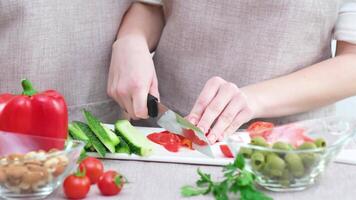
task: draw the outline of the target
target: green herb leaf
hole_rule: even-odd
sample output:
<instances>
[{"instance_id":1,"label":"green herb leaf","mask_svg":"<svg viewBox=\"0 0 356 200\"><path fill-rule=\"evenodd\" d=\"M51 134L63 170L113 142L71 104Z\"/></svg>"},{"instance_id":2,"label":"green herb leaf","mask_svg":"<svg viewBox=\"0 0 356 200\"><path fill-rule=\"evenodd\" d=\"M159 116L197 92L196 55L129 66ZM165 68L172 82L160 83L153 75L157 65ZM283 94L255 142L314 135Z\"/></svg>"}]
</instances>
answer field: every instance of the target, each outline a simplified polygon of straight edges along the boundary
<instances>
[{"instance_id":1,"label":"green herb leaf","mask_svg":"<svg viewBox=\"0 0 356 200\"><path fill-rule=\"evenodd\" d=\"M206 193L207 189L208 188L204 188L189 186L183 186L181 189L181 194L183 197L187 197L201 195Z\"/></svg>"},{"instance_id":2,"label":"green herb leaf","mask_svg":"<svg viewBox=\"0 0 356 200\"><path fill-rule=\"evenodd\" d=\"M248 186L241 188L240 193L241 197L239 198L242 200L272 200L272 198L259 191L252 185L251 185L249 186Z\"/></svg>"},{"instance_id":3,"label":"green herb leaf","mask_svg":"<svg viewBox=\"0 0 356 200\"><path fill-rule=\"evenodd\" d=\"M201 195L205 195L211 193L216 200L229 200L229 193L240 194L240 200L272 200L272 198L257 190L254 185L254 181L255 177L253 173L250 172L245 169L245 161L243 155L238 155L233 163L226 165L223 169L224 175L224 179L221 181L213 181L210 174L204 173L198 168L197 172L200 178L196 183L197 187L191 186L185 186L181 188L181 195L185 197Z\"/></svg>"},{"instance_id":4,"label":"green herb leaf","mask_svg":"<svg viewBox=\"0 0 356 200\"><path fill-rule=\"evenodd\" d=\"M245 186L253 184L253 175L249 172L247 170L243 170L240 175L237 179L238 180L236 180L239 186Z\"/></svg>"},{"instance_id":5,"label":"green herb leaf","mask_svg":"<svg viewBox=\"0 0 356 200\"><path fill-rule=\"evenodd\" d=\"M240 169L241 170L243 170L245 166L245 160L242 154L238 154L234 162L234 165Z\"/></svg>"},{"instance_id":6,"label":"green herb leaf","mask_svg":"<svg viewBox=\"0 0 356 200\"><path fill-rule=\"evenodd\" d=\"M219 183L220 184L215 184L213 187L212 191L213 195L214 196L216 200L229 200L228 195L228 181L226 180Z\"/></svg>"}]
</instances>

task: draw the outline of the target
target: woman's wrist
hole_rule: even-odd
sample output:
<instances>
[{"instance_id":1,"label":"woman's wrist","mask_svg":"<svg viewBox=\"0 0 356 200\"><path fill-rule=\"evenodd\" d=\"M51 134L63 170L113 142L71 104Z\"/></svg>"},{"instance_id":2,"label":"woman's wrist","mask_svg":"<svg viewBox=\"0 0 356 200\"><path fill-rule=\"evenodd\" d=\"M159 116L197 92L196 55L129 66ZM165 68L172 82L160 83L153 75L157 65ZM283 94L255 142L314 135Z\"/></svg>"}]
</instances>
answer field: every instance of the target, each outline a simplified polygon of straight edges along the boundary
<instances>
[{"instance_id":1,"label":"woman's wrist","mask_svg":"<svg viewBox=\"0 0 356 200\"><path fill-rule=\"evenodd\" d=\"M259 100L259 96L258 95L254 90L247 86L248 87L245 87L241 88L242 93L245 95L247 103L252 111L253 115L253 119L257 118L261 118L265 115L263 114L264 112L263 103Z\"/></svg>"},{"instance_id":2,"label":"woman's wrist","mask_svg":"<svg viewBox=\"0 0 356 200\"><path fill-rule=\"evenodd\" d=\"M119 37L118 38L113 44L112 48L115 49L122 47L136 51L148 51L149 53L149 49L148 44L146 39L143 35L135 34L129 34L131 35L127 35Z\"/></svg>"}]
</instances>

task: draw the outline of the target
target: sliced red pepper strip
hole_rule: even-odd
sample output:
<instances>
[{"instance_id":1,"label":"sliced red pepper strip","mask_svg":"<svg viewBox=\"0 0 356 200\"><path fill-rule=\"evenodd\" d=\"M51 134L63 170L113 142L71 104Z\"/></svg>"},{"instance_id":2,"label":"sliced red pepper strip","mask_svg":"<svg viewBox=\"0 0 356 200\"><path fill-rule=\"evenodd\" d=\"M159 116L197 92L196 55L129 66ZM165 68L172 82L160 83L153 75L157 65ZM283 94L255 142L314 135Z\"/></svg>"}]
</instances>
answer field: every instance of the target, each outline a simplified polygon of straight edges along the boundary
<instances>
[{"instance_id":1,"label":"sliced red pepper strip","mask_svg":"<svg viewBox=\"0 0 356 200\"><path fill-rule=\"evenodd\" d=\"M229 158L233 158L234 157L232 153L227 145L220 145L220 149L222 153L223 153L225 157Z\"/></svg>"}]
</instances>

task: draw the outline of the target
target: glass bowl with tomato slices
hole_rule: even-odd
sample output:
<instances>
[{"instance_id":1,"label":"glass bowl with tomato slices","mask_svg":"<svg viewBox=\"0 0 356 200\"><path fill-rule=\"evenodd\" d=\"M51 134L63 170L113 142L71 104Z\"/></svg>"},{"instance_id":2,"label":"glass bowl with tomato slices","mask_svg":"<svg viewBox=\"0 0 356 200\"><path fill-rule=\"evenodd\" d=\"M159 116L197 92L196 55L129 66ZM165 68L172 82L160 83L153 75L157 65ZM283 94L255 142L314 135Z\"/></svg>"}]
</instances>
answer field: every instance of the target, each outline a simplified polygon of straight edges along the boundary
<instances>
[{"instance_id":1,"label":"glass bowl with tomato slices","mask_svg":"<svg viewBox=\"0 0 356 200\"><path fill-rule=\"evenodd\" d=\"M235 154L241 154L245 157L247 169L251 171L255 174L257 184L271 191L296 191L303 190L315 183L325 170L329 164L343 148L355 148L356 123L356 119L352 118L338 117L328 117L326 118L316 119L297 122L274 127L273 124L266 122L256 122L250 125L248 129L240 131L232 135L227 138L227 143L230 149Z\"/></svg>"},{"instance_id":2,"label":"glass bowl with tomato slices","mask_svg":"<svg viewBox=\"0 0 356 200\"><path fill-rule=\"evenodd\" d=\"M43 199L52 193L56 188L62 184L64 178L76 168L76 163L84 146L84 142L79 141L50 138L24 134L13 133L0 131L0 139L1 143L0 148L0 197L7 199Z\"/></svg>"}]
</instances>

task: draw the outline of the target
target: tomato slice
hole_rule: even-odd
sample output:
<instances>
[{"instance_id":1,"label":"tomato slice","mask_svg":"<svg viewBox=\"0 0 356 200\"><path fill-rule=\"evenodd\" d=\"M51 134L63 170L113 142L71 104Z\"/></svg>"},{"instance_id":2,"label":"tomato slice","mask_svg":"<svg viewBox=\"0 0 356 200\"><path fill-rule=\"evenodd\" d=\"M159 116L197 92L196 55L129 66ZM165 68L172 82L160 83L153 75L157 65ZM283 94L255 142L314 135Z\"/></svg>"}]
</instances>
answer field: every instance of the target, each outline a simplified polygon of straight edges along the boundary
<instances>
[{"instance_id":1,"label":"tomato slice","mask_svg":"<svg viewBox=\"0 0 356 200\"><path fill-rule=\"evenodd\" d=\"M190 129L183 129L183 133L186 138L192 141L192 142L201 146L204 146L208 144L206 142L202 140L197 136L196 135L194 131Z\"/></svg>"},{"instance_id":2,"label":"tomato slice","mask_svg":"<svg viewBox=\"0 0 356 200\"><path fill-rule=\"evenodd\" d=\"M222 153L223 153L225 157L229 158L233 158L234 157L232 153L227 145L220 145L220 149Z\"/></svg>"},{"instance_id":3,"label":"tomato slice","mask_svg":"<svg viewBox=\"0 0 356 200\"><path fill-rule=\"evenodd\" d=\"M180 144L178 143L170 143L162 146L167 150L171 152L178 152L179 150Z\"/></svg>"},{"instance_id":4,"label":"tomato slice","mask_svg":"<svg viewBox=\"0 0 356 200\"><path fill-rule=\"evenodd\" d=\"M269 122L259 121L252 123L248 128L247 130L250 134L251 138L259 136L265 137L265 138L270 134L271 134L273 127L274 129L274 124Z\"/></svg>"},{"instance_id":5,"label":"tomato slice","mask_svg":"<svg viewBox=\"0 0 356 200\"><path fill-rule=\"evenodd\" d=\"M181 139L181 145L193 150L192 143L192 141L186 138L182 138L184 139Z\"/></svg>"},{"instance_id":6,"label":"tomato slice","mask_svg":"<svg viewBox=\"0 0 356 200\"><path fill-rule=\"evenodd\" d=\"M164 131L162 132L149 134L147 137L151 141L161 145L167 150L171 152L178 152L180 147L186 147L190 149L192 149L192 142L188 139L183 136L169 132L170 131Z\"/></svg>"}]
</instances>

